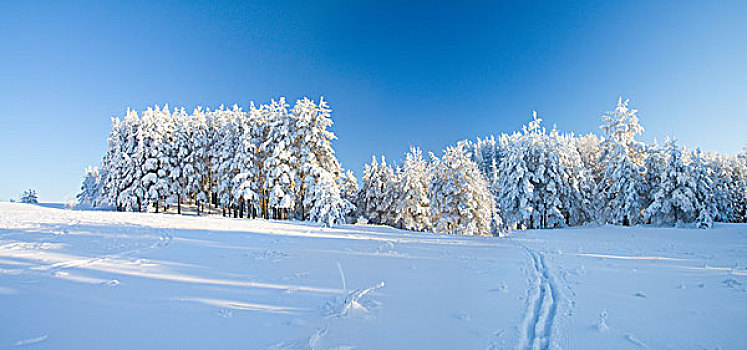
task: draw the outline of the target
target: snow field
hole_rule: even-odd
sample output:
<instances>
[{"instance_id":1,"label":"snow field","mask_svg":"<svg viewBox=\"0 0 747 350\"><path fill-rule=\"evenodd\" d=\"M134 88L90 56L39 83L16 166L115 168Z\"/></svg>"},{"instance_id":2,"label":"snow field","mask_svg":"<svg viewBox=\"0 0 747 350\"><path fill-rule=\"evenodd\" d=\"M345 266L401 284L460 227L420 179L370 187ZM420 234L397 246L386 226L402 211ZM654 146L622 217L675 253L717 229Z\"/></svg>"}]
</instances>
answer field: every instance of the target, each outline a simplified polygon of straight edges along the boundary
<instances>
[{"instance_id":1,"label":"snow field","mask_svg":"<svg viewBox=\"0 0 747 350\"><path fill-rule=\"evenodd\" d=\"M64 210L0 202L0 348L59 349L145 349L553 349L742 349L747 345L747 225L717 223L712 230L673 228L600 226L568 229L522 231L505 238L422 234L369 225L344 225L327 229L311 223L154 214Z\"/></svg>"}]
</instances>

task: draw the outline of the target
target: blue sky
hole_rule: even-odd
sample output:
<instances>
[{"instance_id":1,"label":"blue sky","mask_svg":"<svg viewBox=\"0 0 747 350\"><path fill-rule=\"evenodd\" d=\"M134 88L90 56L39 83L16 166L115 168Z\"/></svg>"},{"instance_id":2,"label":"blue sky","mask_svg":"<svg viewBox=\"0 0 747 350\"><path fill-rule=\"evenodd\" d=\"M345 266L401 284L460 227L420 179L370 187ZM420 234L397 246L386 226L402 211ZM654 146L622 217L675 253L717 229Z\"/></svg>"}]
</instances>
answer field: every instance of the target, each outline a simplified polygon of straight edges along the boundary
<instances>
[{"instance_id":1,"label":"blue sky","mask_svg":"<svg viewBox=\"0 0 747 350\"><path fill-rule=\"evenodd\" d=\"M646 130L643 141L674 135L686 146L735 154L747 140L747 20L747 1L628 1L573 2L495 1L418 2L382 1L201 3L179 2L52 2L2 1L0 11L0 201L17 197L24 188L36 188L44 201L59 201L77 192L85 165L97 165L104 150L111 116L123 115L128 106L137 109L162 103L189 107L266 101L283 95L291 101L303 96L325 96L333 110L336 152L343 165L359 174L373 153L398 160L411 144L434 152L460 139L515 130L530 119L535 108L550 126L579 133L598 132L599 116L612 107L620 95L630 98Z\"/></svg>"}]
</instances>

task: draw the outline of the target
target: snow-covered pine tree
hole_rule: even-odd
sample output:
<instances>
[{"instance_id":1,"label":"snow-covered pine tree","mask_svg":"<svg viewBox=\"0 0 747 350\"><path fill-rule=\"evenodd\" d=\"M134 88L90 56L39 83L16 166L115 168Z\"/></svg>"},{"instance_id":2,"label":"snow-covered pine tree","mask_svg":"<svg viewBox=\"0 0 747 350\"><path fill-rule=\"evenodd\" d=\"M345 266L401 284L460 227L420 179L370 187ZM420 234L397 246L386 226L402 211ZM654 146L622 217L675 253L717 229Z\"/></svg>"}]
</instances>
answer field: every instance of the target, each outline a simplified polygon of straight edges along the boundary
<instances>
[{"instance_id":1,"label":"snow-covered pine tree","mask_svg":"<svg viewBox=\"0 0 747 350\"><path fill-rule=\"evenodd\" d=\"M381 156L381 162L377 162L374 156L370 165L366 165L364 170L363 185L359 194L359 207L362 215L366 217L369 222L376 224L391 224L394 222L393 215L394 208L389 205L394 197L392 191L391 184L395 182L395 174L392 168L386 164L385 157Z\"/></svg>"},{"instance_id":2,"label":"snow-covered pine tree","mask_svg":"<svg viewBox=\"0 0 747 350\"><path fill-rule=\"evenodd\" d=\"M576 148L580 156L585 168L589 170L591 176L595 184L601 180L604 169L599 161L600 159L600 146L603 140L593 133L591 133L575 138L575 142Z\"/></svg>"},{"instance_id":3,"label":"snow-covered pine tree","mask_svg":"<svg viewBox=\"0 0 747 350\"><path fill-rule=\"evenodd\" d=\"M577 146L577 139L572 134L562 135L553 129L549 136L550 154L557 154L559 161L557 182L560 186L561 211L565 220L565 224L573 226L591 222L597 214L593 207L593 201L595 182L592 173L585 165Z\"/></svg>"},{"instance_id":4,"label":"snow-covered pine tree","mask_svg":"<svg viewBox=\"0 0 747 350\"><path fill-rule=\"evenodd\" d=\"M212 159L217 197L224 215L228 214L230 217L232 208L237 204L234 200L233 193L234 179L238 171L238 163L236 162L237 152L240 147L240 140L239 119L243 113L237 105L234 105L232 109L226 109L222 106L214 112L216 122L219 126L215 135Z\"/></svg>"},{"instance_id":5,"label":"snow-covered pine tree","mask_svg":"<svg viewBox=\"0 0 747 350\"><path fill-rule=\"evenodd\" d=\"M101 188L101 180L98 168L90 166L85 169L85 174L80 193L76 195L79 204L94 207L100 202Z\"/></svg>"},{"instance_id":6,"label":"snow-covered pine tree","mask_svg":"<svg viewBox=\"0 0 747 350\"><path fill-rule=\"evenodd\" d=\"M470 142L469 145L471 149L472 159L477 165L479 170L485 175L486 179L492 179L494 176L492 172L492 164L499 162L499 156L497 150L497 144L494 136L491 135L482 139L478 138L474 143Z\"/></svg>"},{"instance_id":7,"label":"snow-covered pine tree","mask_svg":"<svg viewBox=\"0 0 747 350\"><path fill-rule=\"evenodd\" d=\"M370 223L374 223L374 217L376 210L377 200L374 189L378 184L378 177L377 177L379 165L376 157L374 155L371 162L364 165L364 170L362 180L362 184L356 197L356 208L357 215L362 217Z\"/></svg>"},{"instance_id":8,"label":"snow-covered pine tree","mask_svg":"<svg viewBox=\"0 0 747 350\"><path fill-rule=\"evenodd\" d=\"M431 221L435 232L453 234L481 235L493 233L491 228L495 212L494 198L483 175L467 153L464 142L460 142L456 146L447 147L440 159L431 154L429 193Z\"/></svg>"},{"instance_id":9,"label":"snow-covered pine tree","mask_svg":"<svg viewBox=\"0 0 747 350\"><path fill-rule=\"evenodd\" d=\"M342 198L346 200L352 204L357 202L357 197L359 190L358 182L354 174L351 170L347 170L342 172L342 176L340 177L340 181L339 185L341 192Z\"/></svg>"},{"instance_id":10,"label":"snow-covered pine tree","mask_svg":"<svg viewBox=\"0 0 747 350\"><path fill-rule=\"evenodd\" d=\"M600 127L604 132L605 139L601 144L600 162L604 170L596 189L601 218L606 222L621 225L635 225L643 222L643 212L646 202L645 184L643 180L644 173L643 164L643 144L635 140L635 136L643 132L643 127L638 124L637 110L628 108L628 100L623 101L621 97L615 109L601 117L603 123Z\"/></svg>"},{"instance_id":11,"label":"snow-covered pine tree","mask_svg":"<svg viewBox=\"0 0 747 350\"><path fill-rule=\"evenodd\" d=\"M168 126L171 115L167 105L162 108L155 106L155 108L148 108L143 114L141 121L140 136L142 157L143 156L141 185L144 192L144 202L148 210L152 205L155 212L159 212L159 206L164 204L164 199L168 197L169 191L169 177L168 170L169 164L168 150L169 146L168 133Z\"/></svg>"},{"instance_id":12,"label":"snow-covered pine tree","mask_svg":"<svg viewBox=\"0 0 747 350\"><path fill-rule=\"evenodd\" d=\"M119 168L121 172L119 175L119 189L117 197L117 204L122 210L129 211L142 211L145 203L146 192L142 184L143 172L143 166L145 158L145 151L141 130L141 120L135 111L129 110L122 122L119 134L120 140L118 143L121 147Z\"/></svg>"},{"instance_id":13,"label":"snow-covered pine tree","mask_svg":"<svg viewBox=\"0 0 747 350\"><path fill-rule=\"evenodd\" d=\"M534 207L532 202L534 189L532 182L534 174L530 173L526 154L527 150L525 134L515 133L509 136L504 158L498 167L497 183L492 186L495 191L504 224L509 228L531 228L536 227L532 222Z\"/></svg>"},{"instance_id":14,"label":"snow-covered pine tree","mask_svg":"<svg viewBox=\"0 0 747 350\"><path fill-rule=\"evenodd\" d=\"M423 157L422 152L418 147L411 147L402 164L399 178L397 191L398 197L395 204L395 222L399 223L400 228L417 231L427 231L431 229L428 189L430 182L428 168L428 164Z\"/></svg>"},{"instance_id":15,"label":"snow-covered pine tree","mask_svg":"<svg viewBox=\"0 0 747 350\"><path fill-rule=\"evenodd\" d=\"M697 216L697 201L696 197L697 185L689 172L689 168L684 159L681 148L677 145L676 140L666 140L664 148L667 160L661 174L661 179L659 183L652 186L653 196L653 201L646 209L645 214L648 221L653 224L672 224L693 222Z\"/></svg>"},{"instance_id":16,"label":"snow-covered pine tree","mask_svg":"<svg viewBox=\"0 0 747 350\"><path fill-rule=\"evenodd\" d=\"M364 171L361 188L357 197L357 204L358 214L364 217L369 223L380 224L385 224L386 215L382 210L382 205L385 201L388 190L387 186L393 176L393 172L391 168L386 165L385 159L382 155L381 164L374 155L370 164L364 164Z\"/></svg>"},{"instance_id":17,"label":"snow-covered pine tree","mask_svg":"<svg viewBox=\"0 0 747 350\"><path fill-rule=\"evenodd\" d=\"M505 225L509 228L537 228L560 227L567 225L576 225L587 221L592 215L588 208L588 176L573 142L572 136L562 136L554 129L548 134L541 126L541 119L534 112L533 121L523 128L522 133L516 133L507 138L505 156L498 167L499 176L493 186Z\"/></svg>"},{"instance_id":18,"label":"snow-covered pine tree","mask_svg":"<svg viewBox=\"0 0 747 350\"><path fill-rule=\"evenodd\" d=\"M316 197L314 187L318 181L315 174L322 174L326 172L332 175L337 183L341 182L342 170L332 147L332 141L337 137L328 129L332 126L331 111L322 96L318 105L313 101L307 98L297 100L291 112L289 130L289 147L293 155L291 165L296 176L295 182L296 186L295 190L297 202L296 206L299 218L303 219L307 217L310 209Z\"/></svg>"},{"instance_id":19,"label":"snow-covered pine tree","mask_svg":"<svg viewBox=\"0 0 747 350\"><path fill-rule=\"evenodd\" d=\"M269 130L268 137L261 146L267 156L263 162L263 168L266 169L264 186L265 192L268 197L267 204L271 217L277 219L287 219L294 208L295 202L295 177L294 170L291 166L292 156L290 149L290 132L292 119L287 110L288 106L283 97L277 101L273 100L270 104L268 122Z\"/></svg>"},{"instance_id":20,"label":"snow-covered pine tree","mask_svg":"<svg viewBox=\"0 0 747 350\"><path fill-rule=\"evenodd\" d=\"M189 119L189 127L186 128L191 150L193 150L184 158L184 164L183 175L186 179L186 194L194 200L198 215L200 214L201 208L208 199L208 195L206 183L210 177L209 157L210 145L211 140L208 136L208 123L205 111L198 107L193 112Z\"/></svg>"},{"instance_id":21,"label":"snow-covered pine tree","mask_svg":"<svg viewBox=\"0 0 747 350\"><path fill-rule=\"evenodd\" d=\"M38 196L36 190L30 189L23 192L20 198L20 202L23 203L28 203L33 204L38 203Z\"/></svg>"},{"instance_id":22,"label":"snow-covered pine tree","mask_svg":"<svg viewBox=\"0 0 747 350\"><path fill-rule=\"evenodd\" d=\"M156 202L156 212L158 212L159 203L166 211L171 203L175 203L177 197L171 193L171 185L172 177L170 173L176 165L174 163L176 159L173 138L173 130L175 126L174 116L170 111L168 105L164 105L160 112L157 115L156 131L158 135L159 141L156 147L158 166L157 177L158 175L157 188L158 196Z\"/></svg>"},{"instance_id":23,"label":"snow-covered pine tree","mask_svg":"<svg viewBox=\"0 0 747 350\"><path fill-rule=\"evenodd\" d=\"M381 172L382 180L385 184L384 191L381 195L383 199L379 204L379 212L381 216L382 223L394 227L401 227L401 226L397 219L398 215L397 210L397 204L402 195L399 191L401 187L400 185L402 172L402 168L394 164L390 166L386 164L385 159L382 158L382 163L384 166L379 169L383 171Z\"/></svg>"},{"instance_id":24,"label":"snow-covered pine tree","mask_svg":"<svg viewBox=\"0 0 747 350\"><path fill-rule=\"evenodd\" d=\"M645 195L644 207L647 208L654 200L655 193L661 181L661 175L666 165L666 155L661 147L655 139L653 143L645 146L646 155L644 158L644 165L645 173L643 182Z\"/></svg>"},{"instance_id":25,"label":"snow-covered pine tree","mask_svg":"<svg viewBox=\"0 0 747 350\"><path fill-rule=\"evenodd\" d=\"M233 196L237 199L239 207L239 217L244 217L244 212L246 209L246 216L254 218L259 213L260 195L259 180L259 171L258 145L261 141L256 138L256 132L257 124L263 121L255 106L251 103L250 108L250 112L239 116L238 120L240 125L239 130L238 146L235 159L236 167L236 173L233 179L233 187L234 191Z\"/></svg>"},{"instance_id":26,"label":"snow-covered pine tree","mask_svg":"<svg viewBox=\"0 0 747 350\"><path fill-rule=\"evenodd\" d=\"M168 171L170 184L169 191L169 203L176 203L177 209L177 213L181 214L181 206L184 200L190 198L189 185L190 177L194 175L194 171L191 157L194 152L192 141L192 131L191 118L182 107L180 110L175 108L170 120L170 124L171 131L169 137L169 143L166 154L169 157L167 163L169 167Z\"/></svg>"},{"instance_id":27,"label":"snow-covered pine tree","mask_svg":"<svg viewBox=\"0 0 747 350\"><path fill-rule=\"evenodd\" d=\"M747 157L730 157L731 171L731 176L732 182L728 189L730 206L732 207L731 211L733 214L733 218L729 221L734 222L747 222Z\"/></svg>"},{"instance_id":28,"label":"snow-covered pine tree","mask_svg":"<svg viewBox=\"0 0 747 350\"><path fill-rule=\"evenodd\" d=\"M696 226L700 228L710 228L714 220L718 215L716 203L714 196L711 169L706 162L700 149L697 149L690 154L689 173L695 183L695 199L696 205L695 212L696 216L695 221Z\"/></svg>"},{"instance_id":29,"label":"snow-covered pine tree","mask_svg":"<svg viewBox=\"0 0 747 350\"><path fill-rule=\"evenodd\" d=\"M119 194L119 187L121 180L121 176L122 172L121 167L123 160L119 134L122 124L118 117L111 118L112 126L107 141L107 147L106 152L102 158L101 175L102 173L101 188L102 193L99 198L99 203L114 206L117 211L122 210L116 201Z\"/></svg>"},{"instance_id":30,"label":"snow-covered pine tree","mask_svg":"<svg viewBox=\"0 0 747 350\"><path fill-rule=\"evenodd\" d=\"M716 207L716 216L713 221L725 222L729 222L733 220L734 216L733 208L731 205L730 191L735 182L732 169L728 157L716 154L705 154L705 160L712 176L712 187L714 203Z\"/></svg>"},{"instance_id":31,"label":"snow-covered pine tree","mask_svg":"<svg viewBox=\"0 0 747 350\"><path fill-rule=\"evenodd\" d=\"M255 203L255 209L257 217L268 218L270 217L268 202L269 198L269 190L267 182L268 173L271 169L265 168L265 163L273 150L271 144L266 141L269 139L273 123L273 114L268 104L262 104L257 107L252 103L249 111L252 127L251 134L254 140L256 165L254 171L256 175L254 182L258 193L257 203Z\"/></svg>"},{"instance_id":32,"label":"snow-covered pine tree","mask_svg":"<svg viewBox=\"0 0 747 350\"><path fill-rule=\"evenodd\" d=\"M734 222L747 222L747 159L744 159L735 169L735 173L734 178L737 179L734 186L731 187L730 196L732 205L734 206L733 213L734 211Z\"/></svg>"},{"instance_id":33,"label":"snow-covered pine tree","mask_svg":"<svg viewBox=\"0 0 747 350\"><path fill-rule=\"evenodd\" d=\"M309 219L321 223L328 227L334 224L340 224L345 223L345 218L354 208L352 204L341 197L340 189L334 175L321 168L317 168L318 174L312 174L316 180L312 201L313 205L310 209L309 214Z\"/></svg>"}]
</instances>

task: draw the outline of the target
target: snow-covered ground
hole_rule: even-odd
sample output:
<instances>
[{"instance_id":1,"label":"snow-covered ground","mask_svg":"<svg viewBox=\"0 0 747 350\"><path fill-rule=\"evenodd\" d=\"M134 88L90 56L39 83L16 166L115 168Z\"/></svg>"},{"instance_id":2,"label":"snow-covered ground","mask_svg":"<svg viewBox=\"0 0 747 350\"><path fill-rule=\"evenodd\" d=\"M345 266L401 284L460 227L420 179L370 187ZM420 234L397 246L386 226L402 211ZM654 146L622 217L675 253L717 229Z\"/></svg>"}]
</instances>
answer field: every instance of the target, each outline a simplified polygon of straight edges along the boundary
<instances>
[{"instance_id":1,"label":"snow-covered ground","mask_svg":"<svg viewBox=\"0 0 747 350\"><path fill-rule=\"evenodd\" d=\"M508 238L462 237L413 233L375 226L344 226L329 229L306 223L151 214L75 211L23 204L0 203L0 348L91 349L640 349L747 349L747 225L717 225L711 230L611 226L520 232Z\"/></svg>"}]
</instances>

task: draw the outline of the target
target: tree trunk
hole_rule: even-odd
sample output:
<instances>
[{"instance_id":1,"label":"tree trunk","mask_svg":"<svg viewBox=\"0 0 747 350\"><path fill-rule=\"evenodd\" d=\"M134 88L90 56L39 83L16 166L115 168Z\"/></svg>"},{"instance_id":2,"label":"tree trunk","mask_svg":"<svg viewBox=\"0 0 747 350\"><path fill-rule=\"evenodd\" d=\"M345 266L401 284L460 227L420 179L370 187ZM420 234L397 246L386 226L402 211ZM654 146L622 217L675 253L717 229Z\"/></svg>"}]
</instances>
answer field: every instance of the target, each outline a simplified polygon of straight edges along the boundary
<instances>
[{"instance_id":1,"label":"tree trunk","mask_svg":"<svg viewBox=\"0 0 747 350\"><path fill-rule=\"evenodd\" d=\"M179 194L177 197L177 208L178 214L181 214L181 197Z\"/></svg>"}]
</instances>

